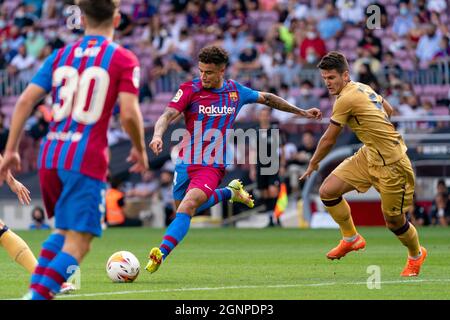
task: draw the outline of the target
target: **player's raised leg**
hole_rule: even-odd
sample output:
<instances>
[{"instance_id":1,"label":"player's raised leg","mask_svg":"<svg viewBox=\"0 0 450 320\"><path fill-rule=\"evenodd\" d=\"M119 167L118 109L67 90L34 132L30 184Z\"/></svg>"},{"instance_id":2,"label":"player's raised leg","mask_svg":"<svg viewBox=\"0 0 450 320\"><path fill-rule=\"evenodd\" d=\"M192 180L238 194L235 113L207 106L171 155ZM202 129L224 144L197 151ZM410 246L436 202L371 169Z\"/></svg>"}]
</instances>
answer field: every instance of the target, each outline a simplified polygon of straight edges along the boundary
<instances>
[{"instance_id":1,"label":"player's raised leg","mask_svg":"<svg viewBox=\"0 0 450 320\"><path fill-rule=\"evenodd\" d=\"M222 201L230 200L232 202L236 202L244 204L250 208L254 208L254 201L251 195L246 191L242 182L238 179L233 179L225 188L215 189L213 193L206 202L205 202L196 210L199 212L207 209Z\"/></svg>"},{"instance_id":2,"label":"player's raised leg","mask_svg":"<svg viewBox=\"0 0 450 320\"><path fill-rule=\"evenodd\" d=\"M349 252L359 250L365 248L365 241L363 237L358 234L352 218L349 203L341 196L344 194L355 189L354 187L339 178L332 173L323 183L319 191L321 199L327 210L335 221L339 226L343 238L337 246L327 253L327 258L332 260L342 258Z\"/></svg>"}]
</instances>

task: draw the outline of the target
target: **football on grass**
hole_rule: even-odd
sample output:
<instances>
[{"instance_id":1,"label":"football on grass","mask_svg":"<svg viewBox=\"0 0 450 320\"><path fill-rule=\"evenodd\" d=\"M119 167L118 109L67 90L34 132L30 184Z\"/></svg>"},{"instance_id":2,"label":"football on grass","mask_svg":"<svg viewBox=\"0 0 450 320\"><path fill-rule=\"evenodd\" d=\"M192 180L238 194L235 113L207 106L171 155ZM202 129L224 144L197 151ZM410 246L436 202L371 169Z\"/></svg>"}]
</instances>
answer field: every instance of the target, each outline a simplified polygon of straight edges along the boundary
<instances>
[{"instance_id":1,"label":"football on grass","mask_svg":"<svg viewBox=\"0 0 450 320\"><path fill-rule=\"evenodd\" d=\"M139 261L133 253L126 251L119 251L111 255L107 262L106 267L107 274L110 279L114 282L132 282L136 279L139 274L140 269L140 265Z\"/></svg>"}]
</instances>

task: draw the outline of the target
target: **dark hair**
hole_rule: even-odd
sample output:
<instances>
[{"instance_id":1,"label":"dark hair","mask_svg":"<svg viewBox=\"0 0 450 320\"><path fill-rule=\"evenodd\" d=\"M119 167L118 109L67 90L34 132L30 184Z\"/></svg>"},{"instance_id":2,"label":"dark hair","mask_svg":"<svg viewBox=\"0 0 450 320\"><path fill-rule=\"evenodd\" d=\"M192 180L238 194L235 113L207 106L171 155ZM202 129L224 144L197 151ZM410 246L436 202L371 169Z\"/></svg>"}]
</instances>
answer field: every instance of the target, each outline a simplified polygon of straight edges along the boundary
<instances>
[{"instance_id":1,"label":"dark hair","mask_svg":"<svg viewBox=\"0 0 450 320\"><path fill-rule=\"evenodd\" d=\"M319 69L326 70L335 70L339 73L341 74L345 72L345 71L349 71L349 68L347 60L343 54L339 52L335 51L331 51L323 57L317 66Z\"/></svg>"},{"instance_id":2,"label":"dark hair","mask_svg":"<svg viewBox=\"0 0 450 320\"><path fill-rule=\"evenodd\" d=\"M111 188L117 189L121 186L123 182L121 178L119 177L112 177L111 176L110 181Z\"/></svg>"},{"instance_id":3,"label":"dark hair","mask_svg":"<svg viewBox=\"0 0 450 320\"><path fill-rule=\"evenodd\" d=\"M209 46L201 49L198 56L199 62L207 64L224 65L228 65L229 57L227 51L220 47L216 46Z\"/></svg>"},{"instance_id":4,"label":"dark hair","mask_svg":"<svg viewBox=\"0 0 450 320\"><path fill-rule=\"evenodd\" d=\"M313 83L309 80L304 80L300 83L300 87L301 86L307 85L312 88L314 87Z\"/></svg>"},{"instance_id":5,"label":"dark hair","mask_svg":"<svg viewBox=\"0 0 450 320\"><path fill-rule=\"evenodd\" d=\"M80 8L82 12L88 19L91 24L95 27L102 24L106 22L110 22L112 20L115 10L120 6L120 0L78 0L77 3Z\"/></svg>"},{"instance_id":6,"label":"dark hair","mask_svg":"<svg viewBox=\"0 0 450 320\"><path fill-rule=\"evenodd\" d=\"M35 206L31 212L32 214L32 218L35 219L35 211L39 211L42 217L41 219L44 220L45 218L45 213L43 208L39 206Z\"/></svg>"}]
</instances>

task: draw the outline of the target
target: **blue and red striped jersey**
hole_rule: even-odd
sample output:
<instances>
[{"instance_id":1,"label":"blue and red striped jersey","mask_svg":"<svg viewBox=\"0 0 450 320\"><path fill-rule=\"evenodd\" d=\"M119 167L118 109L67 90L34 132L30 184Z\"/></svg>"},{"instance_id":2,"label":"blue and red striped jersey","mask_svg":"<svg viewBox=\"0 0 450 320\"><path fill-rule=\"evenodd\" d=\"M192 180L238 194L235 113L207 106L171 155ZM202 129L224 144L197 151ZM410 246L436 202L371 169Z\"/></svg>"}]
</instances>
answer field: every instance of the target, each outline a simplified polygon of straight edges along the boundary
<instances>
[{"instance_id":1,"label":"blue and red striped jersey","mask_svg":"<svg viewBox=\"0 0 450 320\"><path fill-rule=\"evenodd\" d=\"M232 130L235 119L244 104L254 103L258 100L259 93L233 80L225 80L221 89L204 89L199 78L195 80L183 83L174 97L168 106L184 113L187 132L183 139L179 156L185 164L211 165L215 167L223 167L233 162L230 158L230 150L227 151L227 141L227 131Z\"/></svg>"},{"instance_id":2,"label":"blue and red striped jersey","mask_svg":"<svg viewBox=\"0 0 450 320\"><path fill-rule=\"evenodd\" d=\"M140 73L138 60L133 53L104 37L95 35L87 35L76 42L54 51L46 60L31 82L41 87L52 96L52 121L50 125L48 134L42 139L38 159L38 168L61 169L78 172L97 179L105 180L109 160L107 149L107 130L110 118L120 92L138 94L139 80Z\"/></svg>"}]
</instances>

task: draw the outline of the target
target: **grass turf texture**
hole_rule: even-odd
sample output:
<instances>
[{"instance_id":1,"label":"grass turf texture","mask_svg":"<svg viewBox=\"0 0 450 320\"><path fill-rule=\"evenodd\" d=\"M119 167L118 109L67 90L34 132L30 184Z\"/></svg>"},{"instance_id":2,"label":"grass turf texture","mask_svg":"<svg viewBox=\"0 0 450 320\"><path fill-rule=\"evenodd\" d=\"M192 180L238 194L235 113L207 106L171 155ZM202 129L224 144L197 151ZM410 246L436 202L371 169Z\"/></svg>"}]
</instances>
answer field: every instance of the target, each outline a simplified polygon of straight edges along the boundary
<instances>
[{"instance_id":1,"label":"grass turf texture","mask_svg":"<svg viewBox=\"0 0 450 320\"><path fill-rule=\"evenodd\" d=\"M191 229L185 239L172 253L156 273L150 274L144 270L149 249L159 244L163 233L162 229L136 228L107 229L101 239L95 239L91 251L81 265L81 290L59 299L181 299L185 300L218 299L272 299L276 300L333 299L450 299L450 228L418 228L421 243L428 249L428 257L418 278L403 278L399 276L406 262L406 249L387 228L361 228L357 230L366 238L367 244L365 251L352 252L340 260L328 261L324 255L339 242L339 230L307 230L274 228L257 230L226 228L216 229ZM4 250L0 250L0 299L19 299L27 290L29 276L24 269L11 261ZM132 251L141 262L141 272L135 283L112 283L106 275L105 264L110 255L119 250ZM23 231L17 233L27 241L35 254L39 252L42 243L49 234L45 231ZM370 275L367 268L374 265L379 266L381 273L381 288L369 290L366 284Z\"/></svg>"}]
</instances>

